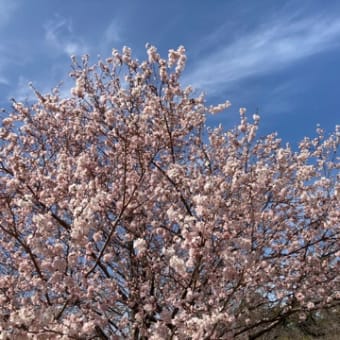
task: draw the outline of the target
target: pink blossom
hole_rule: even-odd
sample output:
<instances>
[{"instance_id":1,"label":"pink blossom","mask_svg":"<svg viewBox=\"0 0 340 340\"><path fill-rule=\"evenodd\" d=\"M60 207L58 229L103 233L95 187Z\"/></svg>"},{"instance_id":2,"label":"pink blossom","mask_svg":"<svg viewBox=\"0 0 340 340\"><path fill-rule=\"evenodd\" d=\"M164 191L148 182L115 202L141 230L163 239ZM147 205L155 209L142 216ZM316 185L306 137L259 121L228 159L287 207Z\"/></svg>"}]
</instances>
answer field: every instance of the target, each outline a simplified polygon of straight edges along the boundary
<instances>
[{"instance_id":1,"label":"pink blossom","mask_svg":"<svg viewBox=\"0 0 340 340\"><path fill-rule=\"evenodd\" d=\"M271 325L281 324L288 315L294 320L307 317L307 312L329 310L339 300L339 282L336 274L339 257L340 214L339 207L339 126L328 136L319 126L315 138L304 138L296 148L284 144L275 132L258 138L260 118L256 113L250 120L242 107L237 125L227 130L221 125L211 129L207 126L212 115L230 108L230 101L208 106L203 94L196 95L195 85L182 87L181 80L187 61L184 46L169 50L167 58L162 58L154 46L148 45L146 60L139 62L128 47L112 51L112 55L91 67L88 55L78 61L74 57L71 75L75 83L68 98L61 98L57 89L44 95L33 89L37 97L34 103L14 102L10 111L3 115L0 133L0 331L2 338L81 338L220 339L251 338L262 332L265 338Z\"/></svg>"},{"instance_id":2,"label":"pink blossom","mask_svg":"<svg viewBox=\"0 0 340 340\"><path fill-rule=\"evenodd\" d=\"M170 265L174 270L180 274L184 273L186 270L185 264L184 260L176 256L172 256L170 260Z\"/></svg>"},{"instance_id":3,"label":"pink blossom","mask_svg":"<svg viewBox=\"0 0 340 340\"><path fill-rule=\"evenodd\" d=\"M143 253L146 249L147 245L145 240L140 238L139 238L135 240L134 239L133 246L134 244L134 249L139 253Z\"/></svg>"}]
</instances>

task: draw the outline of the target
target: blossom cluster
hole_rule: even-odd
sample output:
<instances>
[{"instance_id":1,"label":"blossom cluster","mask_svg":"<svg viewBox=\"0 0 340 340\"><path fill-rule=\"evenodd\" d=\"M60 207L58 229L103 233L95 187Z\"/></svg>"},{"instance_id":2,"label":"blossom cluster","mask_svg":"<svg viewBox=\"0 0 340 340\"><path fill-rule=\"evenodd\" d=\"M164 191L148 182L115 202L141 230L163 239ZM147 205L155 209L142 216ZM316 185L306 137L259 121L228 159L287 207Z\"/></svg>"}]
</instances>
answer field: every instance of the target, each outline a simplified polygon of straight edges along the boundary
<instances>
[{"instance_id":1,"label":"blossom cluster","mask_svg":"<svg viewBox=\"0 0 340 340\"><path fill-rule=\"evenodd\" d=\"M337 306L340 300L339 261L340 210L339 205L339 128L328 136L319 127L316 138L305 138L296 150L282 143L275 132L258 139L259 115L248 118L245 109L240 109L240 124L226 132L222 126L207 129L205 117L230 108L230 101L207 107L203 95L195 96L192 87L180 87L180 77L185 68L186 58L184 47L169 51L167 60L162 58L155 47L147 45L147 61L134 60L130 49L113 50L110 57L90 67L88 56L74 60L71 75L75 83L68 98L62 98L57 87L50 94L41 94L36 90L37 100L31 105L14 102L12 111L3 116L0 134L0 338L62 339L223 339L256 337L289 318Z\"/></svg>"}]
</instances>

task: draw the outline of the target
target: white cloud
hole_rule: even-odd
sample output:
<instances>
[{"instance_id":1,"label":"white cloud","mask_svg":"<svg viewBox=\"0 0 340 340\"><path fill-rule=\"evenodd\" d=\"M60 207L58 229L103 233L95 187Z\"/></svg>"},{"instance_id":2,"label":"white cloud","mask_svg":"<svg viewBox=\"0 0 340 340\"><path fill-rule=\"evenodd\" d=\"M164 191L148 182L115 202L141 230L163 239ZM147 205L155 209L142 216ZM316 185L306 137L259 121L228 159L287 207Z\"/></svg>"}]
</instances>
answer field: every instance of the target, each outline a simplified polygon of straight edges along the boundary
<instances>
[{"instance_id":1,"label":"white cloud","mask_svg":"<svg viewBox=\"0 0 340 340\"><path fill-rule=\"evenodd\" d=\"M20 75L17 84L16 89L12 91L12 97L14 97L17 101L21 102L32 99L34 96L34 94L32 90L29 86L30 81L26 78L24 76Z\"/></svg>"},{"instance_id":2,"label":"white cloud","mask_svg":"<svg viewBox=\"0 0 340 340\"><path fill-rule=\"evenodd\" d=\"M59 16L53 20L49 21L45 26L45 39L49 46L55 50L68 55L81 55L87 52L87 48L83 41L73 33L72 21L63 18Z\"/></svg>"},{"instance_id":3,"label":"white cloud","mask_svg":"<svg viewBox=\"0 0 340 340\"><path fill-rule=\"evenodd\" d=\"M4 26L5 25L9 22L18 6L18 3L14 0L0 0L0 26Z\"/></svg>"},{"instance_id":4,"label":"white cloud","mask_svg":"<svg viewBox=\"0 0 340 340\"><path fill-rule=\"evenodd\" d=\"M9 82L7 78L3 76L0 75L0 84L3 85L9 85Z\"/></svg>"},{"instance_id":5,"label":"white cloud","mask_svg":"<svg viewBox=\"0 0 340 340\"><path fill-rule=\"evenodd\" d=\"M239 36L237 40L220 46L216 46L216 51L209 54L203 60L196 63L193 70L185 77L185 82L193 84L195 87L208 89L209 93L218 93L239 81L251 76L265 74L289 66L295 62L303 59L315 54L340 46L340 20L324 16L318 16L306 18L298 21L291 16L286 18L282 17L265 25L260 26L255 31Z\"/></svg>"},{"instance_id":6,"label":"white cloud","mask_svg":"<svg viewBox=\"0 0 340 340\"><path fill-rule=\"evenodd\" d=\"M0 84L2 85L6 85L6 86L10 84L10 82L6 75L5 74L9 72L6 72L8 66L11 62L7 56L5 55L1 55L0 58ZM0 46L0 54L2 49Z\"/></svg>"},{"instance_id":7,"label":"white cloud","mask_svg":"<svg viewBox=\"0 0 340 340\"><path fill-rule=\"evenodd\" d=\"M57 85L59 89L59 96L62 98L68 98L70 95L70 91L73 84L72 80L69 78L64 81L57 84L51 84L48 80L44 79L33 83L34 88L36 88L38 92L44 95L51 92ZM36 97L34 92L29 84L32 83L29 79L22 75L20 75L18 79L17 84L15 89L13 89L11 97L15 98L18 102L24 102L28 101L29 102L35 99Z\"/></svg>"},{"instance_id":8,"label":"white cloud","mask_svg":"<svg viewBox=\"0 0 340 340\"><path fill-rule=\"evenodd\" d=\"M15 12L18 7L18 2L15 0L0 0L0 29L3 29L10 21L15 13ZM6 41L4 36L4 32L0 31L1 35L2 41L0 45L0 84L4 85L8 85L9 83L8 79L3 74L6 69L8 65L12 60L8 57L8 49L5 45L4 41Z\"/></svg>"},{"instance_id":9,"label":"white cloud","mask_svg":"<svg viewBox=\"0 0 340 340\"><path fill-rule=\"evenodd\" d=\"M121 41L122 39L121 34L122 36L121 29L121 25L117 19L113 19L109 24L106 29L104 35L105 42L106 44L113 43L117 43Z\"/></svg>"}]
</instances>

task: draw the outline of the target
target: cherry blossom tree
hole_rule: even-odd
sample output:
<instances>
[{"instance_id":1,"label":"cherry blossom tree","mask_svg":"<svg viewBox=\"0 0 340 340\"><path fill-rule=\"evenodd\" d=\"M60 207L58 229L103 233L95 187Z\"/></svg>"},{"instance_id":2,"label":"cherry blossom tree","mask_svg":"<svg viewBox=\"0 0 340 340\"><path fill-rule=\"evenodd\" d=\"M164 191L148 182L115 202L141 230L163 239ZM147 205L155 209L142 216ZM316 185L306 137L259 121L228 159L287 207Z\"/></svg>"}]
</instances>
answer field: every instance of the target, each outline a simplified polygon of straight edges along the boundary
<instances>
[{"instance_id":1,"label":"cherry blossom tree","mask_svg":"<svg viewBox=\"0 0 340 340\"><path fill-rule=\"evenodd\" d=\"M206 106L203 95L197 95L190 86L182 88L179 81L186 62L185 48L170 51L167 59L162 59L154 46L147 46L147 61L140 62L132 58L131 49L113 50L112 56L90 67L88 56L73 60L71 76L75 82L69 97L61 96L58 88L45 95L32 88L36 95L35 103L13 102L13 110L4 114L0 134L0 339L246 339L255 339L292 319L304 320L310 312L335 309L340 302L339 253L340 212L339 155L340 129L329 135L318 127L316 138L304 138L297 150L282 144L276 133L256 138L260 118L256 113L251 120L241 108L239 125L229 130L206 127L208 115L225 111L230 105L229 101L216 106Z\"/></svg>"}]
</instances>

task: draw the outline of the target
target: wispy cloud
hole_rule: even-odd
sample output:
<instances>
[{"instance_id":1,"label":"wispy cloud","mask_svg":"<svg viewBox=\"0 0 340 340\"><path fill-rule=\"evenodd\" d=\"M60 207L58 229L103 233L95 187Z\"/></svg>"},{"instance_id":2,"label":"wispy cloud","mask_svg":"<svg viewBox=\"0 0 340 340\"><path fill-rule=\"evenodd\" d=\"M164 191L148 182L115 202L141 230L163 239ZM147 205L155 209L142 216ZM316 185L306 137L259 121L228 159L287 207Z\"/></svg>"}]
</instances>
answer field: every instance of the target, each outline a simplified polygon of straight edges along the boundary
<instances>
[{"instance_id":1,"label":"wispy cloud","mask_svg":"<svg viewBox=\"0 0 340 340\"><path fill-rule=\"evenodd\" d=\"M48 80L44 79L36 82L33 82L33 86L42 94L52 93L50 92L57 86L59 90L59 95L61 98L65 98L69 97L71 88L73 84L70 78L69 78L64 81L57 84L51 84ZM18 79L16 87L11 91L11 97L15 98L18 101L25 102L27 101L29 102L35 99L35 94L30 85L32 82L27 78L23 75L20 75Z\"/></svg>"},{"instance_id":2,"label":"wispy cloud","mask_svg":"<svg viewBox=\"0 0 340 340\"><path fill-rule=\"evenodd\" d=\"M17 1L13 0L0 0L0 26L4 26L5 25L9 22L18 6L18 5Z\"/></svg>"},{"instance_id":3,"label":"wispy cloud","mask_svg":"<svg viewBox=\"0 0 340 340\"><path fill-rule=\"evenodd\" d=\"M340 46L340 19L319 15L298 20L292 16L282 17L259 27L255 31L238 36L237 41L229 42L215 47L215 52L210 53L202 60L193 65L193 69L187 76L185 81L192 84L196 87L208 89L209 93L217 93L229 87L239 81L248 77L265 74L288 66L298 61L318 53L326 51Z\"/></svg>"},{"instance_id":4,"label":"wispy cloud","mask_svg":"<svg viewBox=\"0 0 340 340\"><path fill-rule=\"evenodd\" d=\"M0 85L9 85L9 82L7 78L3 76L0 75Z\"/></svg>"},{"instance_id":5,"label":"wispy cloud","mask_svg":"<svg viewBox=\"0 0 340 340\"><path fill-rule=\"evenodd\" d=\"M122 24L117 20L119 19L113 19L109 24L106 29L104 35L104 40L105 44L116 43L121 42L122 38L122 34L121 29Z\"/></svg>"},{"instance_id":6,"label":"wispy cloud","mask_svg":"<svg viewBox=\"0 0 340 340\"><path fill-rule=\"evenodd\" d=\"M4 46L0 45L0 84L3 85L7 85L9 84L9 80L7 79L6 72L5 72L7 67L10 63L10 61L8 57L6 52L6 48Z\"/></svg>"},{"instance_id":7,"label":"wispy cloud","mask_svg":"<svg viewBox=\"0 0 340 340\"><path fill-rule=\"evenodd\" d=\"M45 26L45 39L49 46L62 53L69 55L80 55L86 52L87 48L84 42L78 37L74 34L71 20L58 16L53 20L49 21Z\"/></svg>"},{"instance_id":8,"label":"wispy cloud","mask_svg":"<svg viewBox=\"0 0 340 340\"><path fill-rule=\"evenodd\" d=\"M12 90L11 94L13 98L14 98L18 101L25 101L29 100L33 98L34 94L32 90L29 86L30 81L22 75L20 75L18 79L16 88Z\"/></svg>"},{"instance_id":9,"label":"wispy cloud","mask_svg":"<svg viewBox=\"0 0 340 340\"><path fill-rule=\"evenodd\" d=\"M1 41L0 46L0 85L8 85L9 81L4 74L7 67L10 62L11 64L11 58L8 57L8 53L6 44L4 43L5 37L3 36L7 35L3 32L4 27L10 22L15 12L19 6L19 3L15 0L0 0L0 37Z\"/></svg>"}]
</instances>

